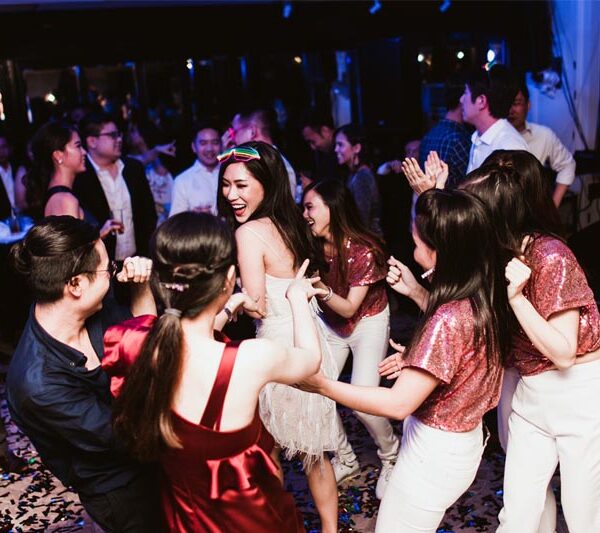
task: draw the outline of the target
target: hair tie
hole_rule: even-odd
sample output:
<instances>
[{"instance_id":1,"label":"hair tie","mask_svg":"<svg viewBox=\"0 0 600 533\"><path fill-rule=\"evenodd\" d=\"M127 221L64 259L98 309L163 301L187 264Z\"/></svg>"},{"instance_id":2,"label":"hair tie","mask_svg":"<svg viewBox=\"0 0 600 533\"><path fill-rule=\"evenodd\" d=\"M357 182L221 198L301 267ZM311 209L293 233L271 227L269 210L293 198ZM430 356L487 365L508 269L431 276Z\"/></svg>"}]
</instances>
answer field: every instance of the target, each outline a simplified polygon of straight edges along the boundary
<instances>
[{"instance_id":1,"label":"hair tie","mask_svg":"<svg viewBox=\"0 0 600 533\"><path fill-rule=\"evenodd\" d=\"M174 317L180 318L182 315L182 311L178 309L174 308L167 308L164 310L164 314L169 315L176 316Z\"/></svg>"}]
</instances>

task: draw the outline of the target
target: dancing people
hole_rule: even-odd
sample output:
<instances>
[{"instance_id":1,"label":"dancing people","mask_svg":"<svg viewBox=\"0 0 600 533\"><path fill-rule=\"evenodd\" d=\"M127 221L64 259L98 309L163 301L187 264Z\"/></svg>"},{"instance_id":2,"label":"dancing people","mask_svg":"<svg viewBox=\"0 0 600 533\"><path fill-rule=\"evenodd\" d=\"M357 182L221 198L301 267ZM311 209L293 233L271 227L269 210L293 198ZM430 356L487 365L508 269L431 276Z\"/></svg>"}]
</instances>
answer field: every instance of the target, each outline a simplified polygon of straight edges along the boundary
<instances>
[{"instance_id":1,"label":"dancing people","mask_svg":"<svg viewBox=\"0 0 600 533\"><path fill-rule=\"evenodd\" d=\"M376 530L380 533L435 532L447 508L455 502L474 480L484 447L482 425L482 415L498 403L502 376L502 361L508 338L505 327L508 310L502 264L498 260L498 246L487 209L476 197L463 191L448 192L436 190L424 193L418 198L413 232L416 262L430 274L431 288L423 323L402 356L398 352L381 363L382 374L397 378L392 388L376 387L358 387L318 375L308 381L307 387L358 411L405 420L401 449L380 507ZM388 280L394 287L402 281L391 272Z\"/></svg>"},{"instance_id":2,"label":"dancing people","mask_svg":"<svg viewBox=\"0 0 600 533\"><path fill-rule=\"evenodd\" d=\"M491 155L477 172L471 174L464 186L473 191L492 207L494 222L506 247L514 256L506 266L507 289L510 306L517 320L509 362L518 372L519 376L514 393L510 386L503 387L503 404L512 399L508 427L508 437L504 484L504 506L499 515L501 533L531 533L554 530L555 522L548 521L547 513L553 514L554 500L549 484L556 468L560 463L561 503L569 531L573 533L600 531L600 416L597 407L600 396L600 319L597 305L584 273L572 252L557 234L557 212L543 178L543 169L535 157L523 151L499 151Z\"/></svg>"},{"instance_id":3,"label":"dancing people","mask_svg":"<svg viewBox=\"0 0 600 533\"><path fill-rule=\"evenodd\" d=\"M304 214L313 234L322 242L329 269L321 274L322 280L317 286L327 290L327 295L319 299L327 329L327 342L333 353L339 376L351 350L353 359L351 384L366 386L378 386L380 381L378 364L386 357L389 337L390 315L384 279L387 272L382 240L363 225L350 192L343 183L333 180L315 182L306 188L303 200ZM356 416L363 422L377 446L382 466L376 489L377 498L382 498L398 452L399 442L388 419L355 411ZM338 413L338 446L332 463L338 484L360 473L360 466L348 439Z\"/></svg>"},{"instance_id":4,"label":"dancing people","mask_svg":"<svg viewBox=\"0 0 600 533\"><path fill-rule=\"evenodd\" d=\"M85 170L85 156L86 152L82 145L79 134L72 126L54 122L50 122L41 127L32 138L32 146L33 158L31 167L25 177L26 187L27 203L32 213L38 217L57 215L69 215L79 219L85 219L92 223L98 222L85 213L72 189L76 174ZM116 220L108 219L103 224L100 230L100 237L104 238L114 232L122 230L122 224Z\"/></svg>"},{"instance_id":5,"label":"dancing people","mask_svg":"<svg viewBox=\"0 0 600 533\"><path fill-rule=\"evenodd\" d=\"M311 286L316 279L303 279L307 261L288 284L285 295L290 309L295 348L265 339L252 339L235 344L214 333L218 315L230 300L235 284L236 247L233 235L227 223L210 214L185 212L168 219L156 232L151 247L154 264L153 287L166 311L160 318L146 317L118 326L107 334L111 355L127 352L138 355L128 373L115 408L115 426L134 456L142 460L159 460L162 471L162 505L168 530L181 533L200 531L218 533L229 531L303 531L302 521L291 496L283 490L275 464L270 455L275 441L260 422L257 405L260 391L267 382L293 383L317 371L321 361L319 339L307 300L322 291ZM247 310L257 310L252 304Z\"/></svg>"},{"instance_id":6,"label":"dancing people","mask_svg":"<svg viewBox=\"0 0 600 533\"><path fill-rule=\"evenodd\" d=\"M258 320L257 337L275 339L288 344L292 341L292 314L285 293L304 259L309 257L312 270L325 270L322 253L289 192L289 183L283 161L275 148L263 142L250 142L230 149L221 154L220 181L222 195L219 199L219 208L237 227L238 261L242 285L249 295L257 299L258 307L267 313L265 317L255 313L249 314ZM337 443L336 409L334 402L322 396L309 394L287 385L270 384L263 389L260 400L260 415L266 427L289 458L301 454L308 479L308 483L321 519L323 533L337 532L337 488L334 473L326 451L335 451ZM335 362L324 340L324 326L317 324L322 331L323 358L322 368L325 375L334 379L337 375Z\"/></svg>"}]
</instances>

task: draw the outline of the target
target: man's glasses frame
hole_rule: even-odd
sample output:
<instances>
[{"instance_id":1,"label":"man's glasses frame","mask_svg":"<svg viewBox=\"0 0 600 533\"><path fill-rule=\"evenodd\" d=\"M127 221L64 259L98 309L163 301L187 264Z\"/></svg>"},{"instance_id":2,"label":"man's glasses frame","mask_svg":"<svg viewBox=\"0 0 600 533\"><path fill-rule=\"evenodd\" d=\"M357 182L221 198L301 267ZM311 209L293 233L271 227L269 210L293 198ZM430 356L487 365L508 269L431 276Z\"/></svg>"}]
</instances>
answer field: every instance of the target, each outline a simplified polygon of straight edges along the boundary
<instances>
[{"instance_id":1,"label":"man's glasses frame","mask_svg":"<svg viewBox=\"0 0 600 533\"><path fill-rule=\"evenodd\" d=\"M104 272L108 272L110 279L114 278L118 270L118 265L116 261L112 260L108 262L108 267L105 269L101 269L88 271L84 271L74 274L67 279L67 282L72 278L77 275L84 274L91 274Z\"/></svg>"}]
</instances>

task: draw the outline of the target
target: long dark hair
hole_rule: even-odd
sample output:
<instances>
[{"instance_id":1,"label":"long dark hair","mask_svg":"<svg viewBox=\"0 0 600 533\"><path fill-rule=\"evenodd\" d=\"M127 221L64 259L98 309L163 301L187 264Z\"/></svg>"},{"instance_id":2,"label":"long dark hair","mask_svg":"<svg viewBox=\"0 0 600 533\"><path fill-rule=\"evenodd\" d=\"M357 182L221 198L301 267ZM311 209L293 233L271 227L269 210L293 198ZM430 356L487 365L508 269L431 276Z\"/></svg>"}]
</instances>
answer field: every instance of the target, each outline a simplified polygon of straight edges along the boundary
<instances>
[{"instance_id":1,"label":"long dark hair","mask_svg":"<svg viewBox=\"0 0 600 533\"><path fill-rule=\"evenodd\" d=\"M29 210L37 218L43 216L47 189L55 169L52 155L55 150L64 150L76 129L68 124L59 122L49 122L42 126L35 134L32 139L31 146L33 157L30 168L25 177L26 197Z\"/></svg>"},{"instance_id":2,"label":"long dark hair","mask_svg":"<svg viewBox=\"0 0 600 533\"><path fill-rule=\"evenodd\" d=\"M330 213L330 229L337 257L338 275L347 284L347 252L346 243L348 239L357 244L362 244L370 249L378 266L382 267L386 266L386 256L382 239L377 235L369 230L363 223L352 194L344 184L337 180L325 180L310 184L304 191L303 202L307 192L312 190L322 198Z\"/></svg>"},{"instance_id":3,"label":"long dark hair","mask_svg":"<svg viewBox=\"0 0 600 533\"><path fill-rule=\"evenodd\" d=\"M505 254L504 261L508 262L513 256L520 256L523 239L528 236L535 238L544 235L549 235L562 240L563 229L559 214L550 196L549 180L545 179L545 170L535 156L525 151L517 150L499 150L494 152L486 159L481 167L470 173L461 187L477 195L488 207L492 216L492 220Z\"/></svg>"},{"instance_id":4,"label":"long dark hair","mask_svg":"<svg viewBox=\"0 0 600 533\"><path fill-rule=\"evenodd\" d=\"M463 190L443 191L434 189L421 194L416 204L415 230L422 241L430 248L436 251L436 263L427 307L422 325L418 328L408 349L416 344L426 323L440 306L454 300L469 299L473 311L474 327L474 346L478 349L484 346L489 366L503 363L510 347L508 324L509 311L504 274L504 265L500 260L500 251L487 206L477 197Z\"/></svg>"},{"instance_id":5,"label":"long dark hair","mask_svg":"<svg viewBox=\"0 0 600 533\"><path fill-rule=\"evenodd\" d=\"M341 126L335 130L334 139L340 133L344 135L352 146L359 144L361 145L361 149L358 154L358 166L363 165L369 165L371 162L371 154L370 145L368 142L367 137L363 128L356 124L347 124Z\"/></svg>"},{"instance_id":6,"label":"long dark hair","mask_svg":"<svg viewBox=\"0 0 600 533\"><path fill-rule=\"evenodd\" d=\"M311 262L311 269L318 270L324 268L325 264L321 249L312 234L292 196L287 172L280 153L272 146L263 142L247 142L239 147L255 148L259 153L261 158L243 162L248 172L262 184L264 191L264 199L248 219L253 220L264 218L269 218L277 229L287 248L293 253L295 268L298 268L307 257ZM218 196L218 203L219 213L225 216L233 228L237 225L230 205L221 192ZM222 180L228 166L239 162L232 157L221 164L219 172L219 190L222 191Z\"/></svg>"},{"instance_id":7,"label":"long dark hair","mask_svg":"<svg viewBox=\"0 0 600 533\"><path fill-rule=\"evenodd\" d=\"M179 310L182 317L194 318L222 293L229 268L235 264L236 256L235 242L230 227L223 221L211 215L202 213L184 212L170 218L157 229L151 241L151 256L154 263L152 279L153 290L158 299L165 307ZM116 402L114 413L115 429L134 457L143 460L155 460L165 446L179 447L180 443L174 431L172 421L172 404L181 379L183 343L183 335L180 318L166 312L156 322L144 342L141 353L131 369L122 391Z\"/></svg>"}]
</instances>

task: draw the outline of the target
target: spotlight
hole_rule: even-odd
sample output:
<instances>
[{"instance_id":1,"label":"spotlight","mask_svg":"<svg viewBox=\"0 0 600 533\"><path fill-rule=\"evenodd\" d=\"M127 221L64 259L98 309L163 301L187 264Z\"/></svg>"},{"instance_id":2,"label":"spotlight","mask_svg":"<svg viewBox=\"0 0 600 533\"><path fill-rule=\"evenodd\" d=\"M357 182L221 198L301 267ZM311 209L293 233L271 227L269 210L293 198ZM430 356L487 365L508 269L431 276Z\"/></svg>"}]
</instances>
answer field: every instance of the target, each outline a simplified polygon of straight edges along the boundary
<instances>
[{"instance_id":1,"label":"spotlight","mask_svg":"<svg viewBox=\"0 0 600 533\"><path fill-rule=\"evenodd\" d=\"M49 92L51 93L47 93L44 98L45 101L52 104L56 103L56 97L53 93Z\"/></svg>"},{"instance_id":2,"label":"spotlight","mask_svg":"<svg viewBox=\"0 0 600 533\"><path fill-rule=\"evenodd\" d=\"M291 1L287 1L283 3L282 10L282 15L284 19L289 19L292 13L293 6Z\"/></svg>"},{"instance_id":3,"label":"spotlight","mask_svg":"<svg viewBox=\"0 0 600 533\"><path fill-rule=\"evenodd\" d=\"M191 58L186 60L186 65L187 69L191 71L194 67L193 62L193 58L192 60Z\"/></svg>"},{"instance_id":4,"label":"spotlight","mask_svg":"<svg viewBox=\"0 0 600 533\"><path fill-rule=\"evenodd\" d=\"M380 10L382 6L380 1L378 0L374 0L372 5L369 9L370 16L375 14Z\"/></svg>"},{"instance_id":5,"label":"spotlight","mask_svg":"<svg viewBox=\"0 0 600 533\"><path fill-rule=\"evenodd\" d=\"M496 58L496 52L492 49L488 49L486 57L488 62L488 63L492 63Z\"/></svg>"},{"instance_id":6,"label":"spotlight","mask_svg":"<svg viewBox=\"0 0 600 533\"><path fill-rule=\"evenodd\" d=\"M450 8L451 4L451 0L443 0L439 8L440 13L444 13Z\"/></svg>"},{"instance_id":7,"label":"spotlight","mask_svg":"<svg viewBox=\"0 0 600 533\"><path fill-rule=\"evenodd\" d=\"M417 57L417 61L420 63L422 63L425 59L425 57L423 53L419 53Z\"/></svg>"},{"instance_id":8,"label":"spotlight","mask_svg":"<svg viewBox=\"0 0 600 533\"><path fill-rule=\"evenodd\" d=\"M460 60L462 60L465 56L464 52L461 50L456 53L456 58Z\"/></svg>"},{"instance_id":9,"label":"spotlight","mask_svg":"<svg viewBox=\"0 0 600 533\"><path fill-rule=\"evenodd\" d=\"M302 58L299 56L295 56L293 59L296 64L301 64L302 62Z\"/></svg>"}]
</instances>

